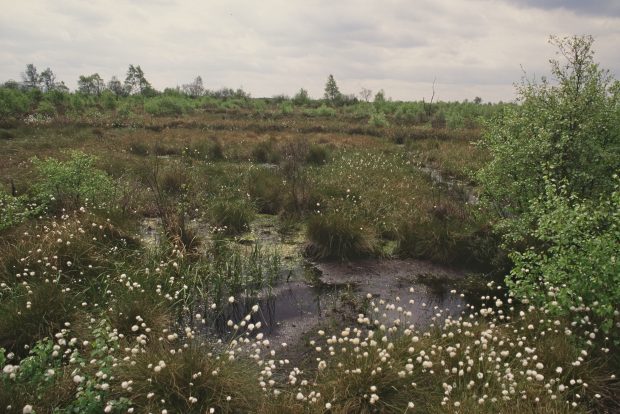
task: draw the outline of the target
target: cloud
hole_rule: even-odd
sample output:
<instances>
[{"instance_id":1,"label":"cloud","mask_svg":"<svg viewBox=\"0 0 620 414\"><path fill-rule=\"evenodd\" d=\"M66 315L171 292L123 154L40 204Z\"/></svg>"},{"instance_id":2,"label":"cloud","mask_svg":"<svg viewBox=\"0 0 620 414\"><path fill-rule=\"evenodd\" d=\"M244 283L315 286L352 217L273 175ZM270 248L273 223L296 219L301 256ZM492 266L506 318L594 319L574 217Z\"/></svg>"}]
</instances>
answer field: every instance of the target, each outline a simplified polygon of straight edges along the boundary
<instances>
[{"instance_id":1,"label":"cloud","mask_svg":"<svg viewBox=\"0 0 620 414\"><path fill-rule=\"evenodd\" d=\"M0 80L17 79L28 63L33 63L41 69L50 66L61 80L74 87L79 75L97 72L107 80L114 74L122 79L129 64L140 64L149 80L157 88L180 85L201 74L208 88L242 86L255 96L270 96L281 93L293 94L303 86L314 96L320 97L328 74L333 73L342 91L356 94L363 86L376 90L383 88L392 98L414 100L429 96L434 78L440 98L448 100L482 97L486 100L513 99L512 83L521 79L521 65L531 74L544 75L555 50L546 43L550 34L563 35L587 33L595 36L598 61L616 73L620 72L620 57L615 50L620 41L620 18L612 2L595 1L587 8L579 1L489 0L391 0L360 2L354 0L293 2L286 0L243 1L161 0L57 1L33 0L6 4L0 19Z\"/></svg>"},{"instance_id":2,"label":"cloud","mask_svg":"<svg viewBox=\"0 0 620 414\"><path fill-rule=\"evenodd\" d=\"M507 0L508 2L516 5L543 9L550 10L562 9L574 11L576 13L580 14L606 16L620 16L620 3L616 0Z\"/></svg>"}]
</instances>

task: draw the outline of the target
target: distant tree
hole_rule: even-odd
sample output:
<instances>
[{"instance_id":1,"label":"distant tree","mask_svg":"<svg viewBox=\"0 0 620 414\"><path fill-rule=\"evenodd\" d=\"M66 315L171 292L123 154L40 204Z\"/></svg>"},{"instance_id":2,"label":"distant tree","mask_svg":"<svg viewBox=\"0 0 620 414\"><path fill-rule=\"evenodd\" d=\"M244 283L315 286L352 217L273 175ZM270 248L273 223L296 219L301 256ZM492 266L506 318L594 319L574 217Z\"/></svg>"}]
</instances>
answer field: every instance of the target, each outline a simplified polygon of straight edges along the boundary
<instances>
[{"instance_id":1,"label":"distant tree","mask_svg":"<svg viewBox=\"0 0 620 414\"><path fill-rule=\"evenodd\" d=\"M85 94L90 95L100 95L105 88L105 84L103 80L98 73L96 73L89 76L85 76L81 75L78 81L78 91Z\"/></svg>"},{"instance_id":2,"label":"distant tree","mask_svg":"<svg viewBox=\"0 0 620 414\"><path fill-rule=\"evenodd\" d=\"M194 81L188 84L184 84L182 87L183 92L189 96L193 98L199 97L204 95L205 90L201 76L197 76Z\"/></svg>"},{"instance_id":3,"label":"distant tree","mask_svg":"<svg viewBox=\"0 0 620 414\"><path fill-rule=\"evenodd\" d=\"M482 102L482 98L478 96L476 96L473 101L476 104L481 104Z\"/></svg>"},{"instance_id":4,"label":"distant tree","mask_svg":"<svg viewBox=\"0 0 620 414\"><path fill-rule=\"evenodd\" d=\"M67 93L69 92L69 88L65 85L64 81L60 81L55 84L55 89L53 90L65 93Z\"/></svg>"},{"instance_id":5,"label":"distant tree","mask_svg":"<svg viewBox=\"0 0 620 414\"><path fill-rule=\"evenodd\" d=\"M152 94L154 90L151 85L146 79L143 71L139 65L135 66L130 64L128 69L127 74L125 79L124 88L127 94L137 94L148 95Z\"/></svg>"},{"instance_id":6,"label":"distant tree","mask_svg":"<svg viewBox=\"0 0 620 414\"><path fill-rule=\"evenodd\" d=\"M380 104L385 102L386 101L385 94L384 90L382 89L376 93L374 98L374 102Z\"/></svg>"},{"instance_id":7,"label":"distant tree","mask_svg":"<svg viewBox=\"0 0 620 414\"><path fill-rule=\"evenodd\" d=\"M116 76L112 76L112 77L108 83L107 88L110 91L116 95L117 97L125 95L125 91L121 82Z\"/></svg>"},{"instance_id":8,"label":"distant tree","mask_svg":"<svg viewBox=\"0 0 620 414\"><path fill-rule=\"evenodd\" d=\"M307 90L303 88L302 87L293 98L293 102L295 105L302 106L308 104L310 101L309 95Z\"/></svg>"},{"instance_id":9,"label":"distant tree","mask_svg":"<svg viewBox=\"0 0 620 414\"><path fill-rule=\"evenodd\" d=\"M27 89L40 89L41 80L37 68L32 64L27 64L25 72L22 73L23 86Z\"/></svg>"},{"instance_id":10,"label":"distant tree","mask_svg":"<svg viewBox=\"0 0 620 414\"><path fill-rule=\"evenodd\" d=\"M332 103L336 103L340 101L342 95L332 74L330 74L326 83L324 93L324 98Z\"/></svg>"},{"instance_id":11,"label":"distant tree","mask_svg":"<svg viewBox=\"0 0 620 414\"><path fill-rule=\"evenodd\" d=\"M42 85L42 89L44 92L48 92L56 89L56 77L52 70L48 67L40 74L40 81Z\"/></svg>"},{"instance_id":12,"label":"distant tree","mask_svg":"<svg viewBox=\"0 0 620 414\"><path fill-rule=\"evenodd\" d=\"M362 99L366 102L369 102L370 98L372 94L372 90L362 87L362 88L359 94Z\"/></svg>"},{"instance_id":13,"label":"distant tree","mask_svg":"<svg viewBox=\"0 0 620 414\"><path fill-rule=\"evenodd\" d=\"M20 86L18 82L14 80L11 79L11 80L6 81L3 86L5 88L15 90L19 89Z\"/></svg>"}]
</instances>

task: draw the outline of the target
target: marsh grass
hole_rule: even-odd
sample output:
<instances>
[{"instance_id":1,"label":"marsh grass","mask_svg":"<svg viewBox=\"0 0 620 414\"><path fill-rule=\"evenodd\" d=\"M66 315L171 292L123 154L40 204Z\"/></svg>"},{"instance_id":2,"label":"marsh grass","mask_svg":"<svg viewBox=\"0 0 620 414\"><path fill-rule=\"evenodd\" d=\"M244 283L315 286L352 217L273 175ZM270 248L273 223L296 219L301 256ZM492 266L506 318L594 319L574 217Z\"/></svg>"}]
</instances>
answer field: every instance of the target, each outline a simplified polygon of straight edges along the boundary
<instances>
[{"instance_id":1,"label":"marsh grass","mask_svg":"<svg viewBox=\"0 0 620 414\"><path fill-rule=\"evenodd\" d=\"M209 219L212 224L222 230L225 234L232 235L237 235L245 232L249 230L249 226L255 215L254 207L244 199L229 199L217 201L210 205L208 212Z\"/></svg>"},{"instance_id":2,"label":"marsh grass","mask_svg":"<svg viewBox=\"0 0 620 414\"><path fill-rule=\"evenodd\" d=\"M328 213L323 215L319 214L309 217L306 229L308 241L305 254L315 259L324 260L348 260L366 257L376 254L378 250L376 238L371 229L364 228L365 224L359 220L337 213Z\"/></svg>"}]
</instances>

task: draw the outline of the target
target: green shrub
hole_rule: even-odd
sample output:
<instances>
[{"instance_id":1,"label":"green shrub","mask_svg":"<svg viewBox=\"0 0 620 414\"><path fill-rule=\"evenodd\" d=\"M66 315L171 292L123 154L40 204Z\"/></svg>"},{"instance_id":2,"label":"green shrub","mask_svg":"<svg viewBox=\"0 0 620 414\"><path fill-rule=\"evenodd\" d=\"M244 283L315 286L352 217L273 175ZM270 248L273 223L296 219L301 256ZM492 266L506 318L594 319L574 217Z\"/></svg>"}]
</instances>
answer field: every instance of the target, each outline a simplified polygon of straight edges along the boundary
<instances>
[{"instance_id":1,"label":"green shrub","mask_svg":"<svg viewBox=\"0 0 620 414\"><path fill-rule=\"evenodd\" d=\"M369 119L368 124L375 127L379 127L379 128L388 126L389 124L385 115L383 112L373 112Z\"/></svg>"},{"instance_id":2,"label":"green shrub","mask_svg":"<svg viewBox=\"0 0 620 414\"><path fill-rule=\"evenodd\" d=\"M305 110L304 114L311 117L334 117L337 115L337 111L333 108L330 107L325 104L323 104L319 107L314 109L312 108Z\"/></svg>"},{"instance_id":3,"label":"green shrub","mask_svg":"<svg viewBox=\"0 0 620 414\"><path fill-rule=\"evenodd\" d=\"M286 115L292 114L294 110L293 103L290 101L283 101L279 106L281 114Z\"/></svg>"},{"instance_id":4,"label":"green shrub","mask_svg":"<svg viewBox=\"0 0 620 414\"><path fill-rule=\"evenodd\" d=\"M341 260L360 258L370 256L376 252L376 242L375 237L371 230L364 225L361 221L348 217L341 212L333 212L331 213L314 215L308 220L307 227L307 236L309 244L306 250L307 254L316 259L323 259L328 260L332 259Z\"/></svg>"},{"instance_id":5,"label":"green shrub","mask_svg":"<svg viewBox=\"0 0 620 414\"><path fill-rule=\"evenodd\" d=\"M193 104L191 100L178 96L159 96L151 99L147 99L144 104L144 111L152 115L159 116L179 116L192 111L193 109Z\"/></svg>"},{"instance_id":6,"label":"green shrub","mask_svg":"<svg viewBox=\"0 0 620 414\"><path fill-rule=\"evenodd\" d=\"M540 84L524 82L518 89L520 105L508 107L489 127L483 141L494 159L478 174L484 187L483 200L487 208L498 216L494 227L503 237L504 244L515 264L507 282L514 292L540 302L553 301L560 311L566 312L583 299L605 321L603 326L608 330L620 296L618 286L620 270L616 258L619 249L618 182L614 175L620 162L620 84L593 60L592 37L573 37L561 39L552 38L565 62L551 60L551 71L558 84L551 84L544 79Z\"/></svg>"},{"instance_id":7,"label":"green shrub","mask_svg":"<svg viewBox=\"0 0 620 414\"><path fill-rule=\"evenodd\" d=\"M118 105L118 101L116 95L110 91L105 91L100 95L99 100L101 107L105 110L114 110L116 109Z\"/></svg>"},{"instance_id":8,"label":"green shrub","mask_svg":"<svg viewBox=\"0 0 620 414\"><path fill-rule=\"evenodd\" d=\"M33 187L34 197L43 204L58 208L62 207L75 208L81 207L86 200L94 204L110 201L114 188L114 182L106 173L94 167L95 157L78 151L72 151L70 160L62 161L52 158L41 160L35 157L31 160L41 178Z\"/></svg>"},{"instance_id":9,"label":"green shrub","mask_svg":"<svg viewBox=\"0 0 620 414\"><path fill-rule=\"evenodd\" d=\"M616 175L616 189L608 196L603 196L598 200L583 200L568 194L550 183L545 195L532 202L531 211L537 218L537 227L529 233L527 247L510 255L515 264L507 283L518 297L526 297L537 304L544 304L551 300L558 306L557 310L563 313L584 303L590 306L595 315L603 321L602 328L607 332L611 329L617 307L620 302L620 260L616 260L620 247L620 181Z\"/></svg>"},{"instance_id":10,"label":"green shrub","mask_svg":"<svg viewBox=\"0 0 620 414\"><path fill-rule=\"evenodd\" d=\"M27 219L41 213L42 209L41 207L28 202L28 200L25 196L15 197L5 193L0 189L0 231L12 227L21 223Z\"/></svg>"},{"instance_id":11,"label":"green shrub","mask_svg":"<svg viewBox=\"0 0 620 414\"><path fill-rule=\"evenodd\" d=\"M133 116L133 105L129 102L124 101L119 104L117 110L117 115L122 118L126 118L131 116L132 114Z\"/></svg>"},{"instance_id":12,"label":"green shrub","mask_svg":"<svg viewBox=\"0 0 620 414\"><path fill-rule=\"evenodd\" d=\"M42 100L39 104L36 111L37 113L38 114L50 117L54 117L56 114L56 109L54 105L50 102L46 100Z\"/></svg>"},{"instance_id":13,"label":"green shrub","mask_svg":"<svg viewBox=\"0 0 620 414\"><path fill-rule=\"evenodd\" d=\"M28 112L31 106L31 99L27 94L19 90L8 88L0 87L0 117L7 117L11 116L16 117L22 116Z\"/></svg>"}]
</instances>

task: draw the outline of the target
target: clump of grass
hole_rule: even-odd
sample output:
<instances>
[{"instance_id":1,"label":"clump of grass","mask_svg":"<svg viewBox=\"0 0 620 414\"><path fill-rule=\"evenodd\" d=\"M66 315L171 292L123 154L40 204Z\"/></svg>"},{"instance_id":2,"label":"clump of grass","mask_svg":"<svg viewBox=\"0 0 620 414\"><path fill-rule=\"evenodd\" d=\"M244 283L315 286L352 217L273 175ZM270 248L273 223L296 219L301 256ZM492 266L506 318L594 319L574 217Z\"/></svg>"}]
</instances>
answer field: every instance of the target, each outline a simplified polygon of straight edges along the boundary
<instances>
[{"instance_id":1,"label":"clump of grass","mask_svg":"<svg viewBox=\"0 0 620 414\"><path fill-rule=\"evenodd\" d=\"M307 223L307 237L309 243L306 250L307 254L315 259L330 260L343 260L352 259L370 256L376 252L376 241L373 232L369 229L360 221L338 212L332 212L325 214L317 214L310 217Z\"/></svg>"},{"instance_id":2,"label":"clump of grass","mask_svg":"<svg viewBox=\"0 0 620 414\"><path fill-rule=\"evenodd\" d=\"M306 163L314 165L322 165L328 162L330 156L329 151L325 146L313 144L315 145L309 145L307 154L305 158Z\"/></svg>"},{"instance_id":3,"label":"clump of grass","mask_svg":"<svg viewBox=\"0 0 620 414\"><path fill-rule=\"evenodd\" d=\"M153 334L160 332L170 327L172 319L170 305L165 303L162 298L154 295L152 291L148 293L134 290L119 290L108 312L110 323L118 332L128 337L132 337L140 335L133 327L142 325L149 328ZM131 277L124 274L118 278L121 283L132 283L137 282L143 284L143 277Z\"/></svg>"},{"instance_id":4,"label":"clump of grass","mask_svg":"<svg viewBox=\"0 0 620 414\"><path fill-rule=\"evenodd\" d=\"M182 154L182 149L178 147L167 145L159 141L154 144L152 152L157 156L174 156Z\"/></svg>"},{"instance_id":5,"label":"clump of grass","mask_svg":"<svg viewBox=\"0 0 620 414\"><path fill-rule=\"evenodd\" d=\"M36 283L21 288L16 286L10 297L1 296L2 302L0 306L0 348L4 348L19 355L27 355L29 347L37 341L52 335L60 329L65 323L73 320L73 307L76 303L71 296L64 293L61 287L56 284L48 283Z\"/></svg>"},{"instance_id":6,"label":"clump of grass","mask_svg":"<svg viewBox=\"0 0 620 414\"><path fill-rule=\"evenodd\" d=\"M252 158L255 162L260 163L270 163L275 164L279 163L282 158L282 154L275 140L270 139L266 141L262 141L255 145L251 153Z\"/></svg>"},{"instance_id":7,"label":"clump of grass","mask_svg":"<svg viewBox=\"0 0 620 414\"><path fill-rule=\"evenodd\" d=\"M190 155L195 158L200 159L205 159L209 161L220 161L225 159L224 147L220 139L212 137L208 139L202 139L193 145L190 150Z\"/></svg>"},{"instance_id":8,"label":"clump of grass","mask_svg":"<svg viewBox=\"0 0 620 414\"><path fill-rule=\"evenodd\" d=\"M162 170L157 178L159 187L166 195L177 196L184 193L189 183L188 171L180 165L172 165Z\"/></svg>"},{"instance_id":9,"label":"clump of grass","mask_svg":"<svg viewBox=\"0 0 620 414\"><path fill-rule=\"evenodd\" d=\"M255 212L252 206L246 200L232 199L226 199L217 201L210 205L208 213L211 223L218 228L222 230L225 234L236 235L249 230L250 223L254 218Z\"/></svg>"},{"instance_id":10,"label":"clump of grass","mask_svg":"<svg viewBox=\"0 0 620 414\"><path fill-rule=\"evenodd\" d=\"M260 168L252 171L248 178L248 192L256 205L260 213L271 214L277 214L282 208L284 201L283 180L278 173L271 169Z\"/></svg>"},{"instance_id":11,"label":"clump of grass","mask_svg":"<svg viewBox=\"0 0 620 414\"><path fill-rule=\"evenodd\" d=\"M256 385L257 369L247 361L231 360L217 356L218 351L199 345L193 341L180 352L172 352L174 348L156 343L133 359L131 363L122 364L117 368L119 383L132 381L131 387L123 388L119 386L116 391L121 395L130 399L139 412L161 412L165 410L172 412L195 413L209 413L211 408L220 413L254 412L261 403L262 393Z\"/></svg>"},{"instance_id":12,"label":"clump of grass","mask_svg":"<svg viewBox=\"0 0 620 414\"><path fill-rule=\"evenodd\" d=\"M142 156L146 156L149 154L149 150L148 145L147 145L143 142L137 141L135 141L129 144L129 152L135 155Z\"/></svg>"},{"instance_id":13,"label":"clump of grass","mask_svg":"<svg viewBox=\"0 0 620 414\"><path fill-rule=\"evenodd\" d=\"M6 129L0 129L0 140L10 140L14 138L15 138L15 136L13 132Z\"/></svg>"}]
</instances>

